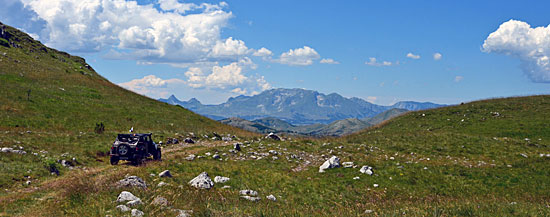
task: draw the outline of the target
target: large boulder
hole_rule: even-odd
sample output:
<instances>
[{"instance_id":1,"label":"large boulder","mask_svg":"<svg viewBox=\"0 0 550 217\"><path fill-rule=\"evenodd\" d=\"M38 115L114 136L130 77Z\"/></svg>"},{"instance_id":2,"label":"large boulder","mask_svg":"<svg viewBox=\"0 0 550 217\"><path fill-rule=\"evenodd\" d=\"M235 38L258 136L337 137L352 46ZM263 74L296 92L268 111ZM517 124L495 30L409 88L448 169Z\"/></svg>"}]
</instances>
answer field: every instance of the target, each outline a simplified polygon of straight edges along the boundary
<instances>
[{"instance_id":1,"label":"large boulder","mask_svg":"<svg viewBox=\"0 0 550 217\"><path fill-rule=\"evenodd\" d=\"M134 217L140 217L144 216L144 212L141 211L137 209L132 209L131 212L131 216Z\"/></svg>"},{"instance_id":2,"label":"large boulder","mask_svg":"<svg viewBox=\"0 0 550 217\"><path fill-rule=\"evenodd\" d=\"M136 176L129 176L121 180L119 180L116 184L116 186L120 188L121 187L137 187L145 189L147 188L146 182L140 178Z\"/></svg>"},{"instance_id":3,"label":"large boulder","mask_svg":"<svg viewBox=\"0 0 550 217\"><path fill-rule=\"evenodd\" d=\"M163 172L159 173L159 177L172 177L172 176L169 170L164 170Z\"/></svg>"},{"instance_id":4,"label":"large boulder","mask_svg":"<svg viewBox=\"0 0 550 217\"><path fill-rule=\"evenodd\" d=\"M273 133L270 133L264 138L269 139L267 138L279 141L282 139L277 135Z\"/></svg>"},{"instance_id":5,"label":"large boulder","mask_svg":"<svg viewBox=\"0 0 550 217\"><path fill-rule=\"evenodd\" d=\"M203 172L189 182L190 185L196 188L203 189L209 189L213 187L215 185L209 176L208 174L209 173Z\"/></svg>"},{"instance_id":6,"label":"large boulder","mask_svg":"<svg viewBox=\"0 0 550 217\"><path fill-rule=\"evenodd\" d=\"M340 159L338 157L334 156L331 157L331 158L326 161L319 167L319 171L320 173L325 172L326 169L337 168L335 167L340 167Z\"/></svg>"},{"instance_id":7,"label":"large boulder","mask_svg":"<svg viewBox=\"0 0 550 217\"><path fill-rule=\"evenodd\" d=\"M372 167L367 166L363 166L360 170L360 172L366 174L371 175L373 174Z\"/></svg>"},{"instance_id":8,"label":"large boulder","mask_svg":"<svg viewBox=\"0 0 550 217\"><path fill-rule=\"evenodd\" d=\"M126 191L122 191L117 198L117 202L121 202L130 201L139 200L141 199L137 197L130 192Z\"/></svg>"}]
</instances>

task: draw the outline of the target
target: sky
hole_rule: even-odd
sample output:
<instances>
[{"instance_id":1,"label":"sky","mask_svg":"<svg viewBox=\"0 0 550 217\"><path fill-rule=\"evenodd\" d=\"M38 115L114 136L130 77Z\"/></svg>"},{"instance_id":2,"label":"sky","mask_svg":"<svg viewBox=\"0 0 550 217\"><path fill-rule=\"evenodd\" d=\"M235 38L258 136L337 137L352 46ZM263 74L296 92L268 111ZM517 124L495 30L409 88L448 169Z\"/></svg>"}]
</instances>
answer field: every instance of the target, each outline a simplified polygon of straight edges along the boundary
<instances>
[{"instance_id":1,"label":"sky","mask_svg":"<svg viewBox=\"0 0 550 217\"><path fill-rule=\"evenodd\" d=\"M217 104L237 95L253 95L272 88L303 88L327 94L337 93L346 97L358 97L377 104L387 105L406 100L451 104L489 98L541 94L550 94L550 17L547 12L550 7L549 1L336 1L251 1L113 0L2 0L4 7L0 7L0 22L19 28L48 46L84 57L99 74L122 87L153 98L165 98L173 94L181 100L196 98L205 104Z\"/></svg>"}]
</instances>

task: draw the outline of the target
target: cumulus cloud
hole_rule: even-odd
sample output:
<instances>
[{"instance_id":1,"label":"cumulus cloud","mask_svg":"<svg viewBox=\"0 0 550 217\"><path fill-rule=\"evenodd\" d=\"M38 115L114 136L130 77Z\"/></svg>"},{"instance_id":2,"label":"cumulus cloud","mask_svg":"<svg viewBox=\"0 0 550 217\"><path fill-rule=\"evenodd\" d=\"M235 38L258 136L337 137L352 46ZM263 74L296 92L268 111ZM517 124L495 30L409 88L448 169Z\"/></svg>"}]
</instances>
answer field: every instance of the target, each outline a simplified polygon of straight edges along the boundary
<instances>
[{"instance_id":1,"label":"cumulus cloud","mask_svg":"<svg viewBox=\"0 0 550 217\"><path fill-rule=\"evenodd\" d=\"M142 78L129 81L127 82L117 84L124 88L140 94L147 95L152 95L157 96L162 92L161 90L166 88L168 84L182 84L187 83L183 80L179 79L170 79L164 80L153 75L147 75Z\"/></svg>"},{"instance_id":2,"label":"cumulus cloud","mask_svg":"<svg viewBox=\"0 0 550 217\"><path fill-rule=\"evenodd\" d=\"M271 88L271 85L265 80L263 76L256 75L254 76L248 76L244 72L257 67L255 63L253 63L251 59L246 57L236 62L233 62L227 65L207 67L190 67L185 74L187 78L187 85L193 88L203 88L223 90L230 90L234 93L245 94L250 94L256 91L262 91Z\"/></svg>"},{"instance_id":3,"label":"cumulus cloud","mask_svg":"<svg viewBox=\"0 0 550 217\"><path fill-rule=\"evenodd\" d=\"M465 78L462 76L455 76L454 80L455 82L459 82L463 80Z\"/></svg>"},{"instance_id":4,"label":"cumulus cloud","mask_svg":"<svg viewBox=\"0 0 550 217\"><path fill-rule=\"evenodd\" d=\"M526 22L514 20L510 20L500 25L498 29L487 37L482 47L482 51L489 53L495 53L513 56L521 60L521 67L525 74L534 82L549 83L550 81L550 25L546 27L539 27L533 28Z\"/></svg>"},{"instance_id":5,"label":"cumulus cloud","mask_svg":"<svg viewBox=\"0 0 550 217\"><path fill-rule=\"evenodd\" d=\"M44 22L43 28L39 33L40 39L50 46L63 50L85 52L94 52L107 49L116 50L109 57L121 59L131 59L158 63L235 61L240 57L251 52L241 40L221 37L221 30L226 27L229 19L233 17L232 13L224 10L228 5L224 2L217 4L206 4L180 3L176 0L159 0L156 8L154 4L139 5L136 1L112 0L50 0L46 1L38 0L21 0L25 8L36 14L36 20Z\"/></svg>"},{"instance_id":6,"label":"cumulus cloud","mask_svg":"<svg viewBox=\"0 0 550 217\"><path fill-rule=\"evenodd\" d=\"M436 61L441 59L442 58L442 54L438 52L437 52L433 54L433 59L436 60Z\"/></svg>"},{"instance_id":7,"label":"cumulus cloud","mask_svg":"<svg viewBox=\"0 0 550 217\"><path fill-rule=\"evenodd\" d=\"M314 60L320 59L320 55L312 48L307 46L302 47L304 48L290 49L288 52L282 53L278 60L276 62L283 64L297 66L303 66L312 65Z\"/></svg>"},{"instance_id":8,"label":"cumulus cloud","mask_svg":"<svg viewBox=\"0 0 550 217\"><path fill-rule=\"evenodd\" d=\"M398 65L399 63L400 62L395 62L395 63L387 61L378 62L376 58L374 57L370 57L369 60L364 63L371 66L387 66Z\"/></svg>"},{"instance_id":9,"label":"cumulus cloud","mask_svg":"<svg viewBox=\"0 0 550 217\"><path fill-rule=\"evenodd\" d=\"M271 51L268 49L264 47L261 48L253 53L254 56L264 57L268 57L273 55L272 51Z\"/></svg>"},{"instance_id":10,"label":"cumulus cloud","mask_svg":"<svg viewBox=\"0 0 550 217\"><path fill-rule=\"evenodd\" d=\"M339 62L334 60L335 59L327 58L325 59L321 59L320 63L325 64L340 64Z\"/></svg>"},{"instance_id":11,"label":"cumulus cloud","mask_svg":"<svg viewBox=\"0 0 550 217\"><path fill-rule=\"evenodd\" d=\"M420 59L420 55L416 55L412 53L409 52L406 56L407 58L416 59Z\"/></svg>"}]
</instances>

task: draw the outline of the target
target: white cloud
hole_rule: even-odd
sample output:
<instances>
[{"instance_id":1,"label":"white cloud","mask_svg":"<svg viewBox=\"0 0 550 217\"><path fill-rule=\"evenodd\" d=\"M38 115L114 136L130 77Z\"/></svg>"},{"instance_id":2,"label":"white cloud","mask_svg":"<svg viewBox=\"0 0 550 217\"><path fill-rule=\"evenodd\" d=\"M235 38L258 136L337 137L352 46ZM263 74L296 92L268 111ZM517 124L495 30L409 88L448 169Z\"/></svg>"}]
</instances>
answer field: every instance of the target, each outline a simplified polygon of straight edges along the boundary
<instances>
[{"instance_id":1,"label":"white cloud","mask_svg":"<svg viewBox=\"0 0 550 217\"><path fill-rule=\"evenodd\" d=\"M108 57L159 63L180 63L233 61L250 52L243 41L231 38L221 38L221 32L227 25L229 19L233 17L232 13L224 10L228 5L224 2L217 4L206 4L180 3L176 0L158 0L158 9L152 4L140 5L135 1L113 0L22 0L24 6L36 14L36 20L46 23L38 36L48 45L61 50L88 52L96 52L102 50L115 49Z\"/></svg>"},{"instance_id":2,"label":"white cloud","mask_svg":"<svg viewBox=\"0 0 550 217\"><path fill-rule=\"evenodd\" d=\"M320 63L327 64L340 64L339 62L334 60L330 58L325 58L327 59L321 59Z\"/></svg>"},{"instance_id":3,"label":"white cloud","mask_svg":"<svg viewBox=\"0 0 550 217\"><path fill-rule=\"evenodd\" d=\"M273 55L272 51L271 51L268 49L264 47L261 48L253 53L254 56L267 57L271 56Z\"/></svg>"},{"instance_id":4,"label":"white cloud","mask_svg":"<svg viewBox=\"0 0 550 217\"><path fill-rule=\"evenodd\" d=\"M454 79L455 82L459 82L463 80L465 78L462 76L456 76Z\"/></svg>"},{"instance_id":5,"label":"white cloud","mask_svg":"<svg viewBox=\"0 0 550 217\"><path fill-rule=\"evenodd\" d=\"M433 59L436 60L436 61L441 59L442 58L442 54L438 52L437 52L433 54Z\"/></svg>"},{"instance_id":6,"label":"white cloud","mask_svg":"<svg viewBox=\"0 0 550 217\"><path fill-rule=\"evenodd\" d=\"M187 83L180 79L172 79L164 80L153 75L147 75L142 78L129 81L127 82L117 84L124 88L140 94L152 96L158 96L162 91L164 89L170 84L182 84Z\"/></svg>"},{"instance_id":7,"label":"white cloud","mask_svg":"<svg viewBox=\"0 0 550 217\"><path fill-rule=\"evenodd\" d=\"M231 90L232 93L246 94L250 94L254 92L266 90L271 88L271 85L267 82L263 76L256 75L254 76L248 76L244 73L250 69L255 69L257 66L250 58L246 57L236 62L233 62L227 65L218 66L220 65L197 67L189 67L188 71L184 73L187 78L187 86L194 88L201 88L223 90Z\"/></svg>"},{"instance_id":8,"label":"white cloud","mask_svg":"<svg viewBox=\"0 0 550 217\"><path fill-rule=\"evenodd\" d=\"M515 20L510 20L500 25L496 31L490 34L484 42L482 51L489 53L495 53L513 56L519 58L521 62L521 67L525 74L534 82L550 83L550 25L546 27L540 27L532 28L528 23Z\"/></svg>"},{"instance_id":9,"label":"white cloud","mask_svg":"<svg viewBox=\"0 0 550 217\"><path fill-rule=\"evenodd\" d=\"M320 55L312 48L307 46L302 47L304 48L291 49L287 52L281 54L280 58L275 61L283 64L297 66L303 66L312 65L314 60L320 59Z\"/></svg>"},{"instance_id":10,"label":"white cloud","mask_svg":"<svg viewBox=\"0 0 550 217\"><path fill-rule=\"evenodd\" d=\"M407 58L416 59L420 59L420 55L416 55L412 53L409 52L406 56Z\"/></svg>"},{"instance_id":11,"label":"white cloud","mask_svg":"<svg viewBox=\"0 0 550 217\"><path fill-rule=\"evenodd\" d=\"M399 63L398 61L394 63L387 61L378 62L376 58L370 56L369 61L366 61L365 64L372 66L386 66L399 65Z\"/></svg>"}]
</instances>

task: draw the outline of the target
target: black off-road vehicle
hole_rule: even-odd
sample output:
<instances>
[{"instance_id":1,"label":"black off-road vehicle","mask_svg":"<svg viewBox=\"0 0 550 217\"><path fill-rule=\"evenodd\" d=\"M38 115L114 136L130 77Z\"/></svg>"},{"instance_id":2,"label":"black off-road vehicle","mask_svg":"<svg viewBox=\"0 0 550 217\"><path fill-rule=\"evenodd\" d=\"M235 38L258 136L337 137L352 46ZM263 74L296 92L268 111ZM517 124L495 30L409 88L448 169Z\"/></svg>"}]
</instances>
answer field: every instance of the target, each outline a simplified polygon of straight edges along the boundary
<instances>
[{"instance_id":1,"label":"black off-road vehicle","mask_svg":"<svg viewBox=\"0 0 550 217\"><path fill-rule=\"evenodd\" d=\"M135 165L140 165L145 158L151 157L155 160L161 160L161 147L154 143L151 137L151 133L147 134L118 134L116 141L112 145L110 153L110 163L114 165L118 164L119 160L124 160L131 161Z\"/></svg>"}]
</instances>

